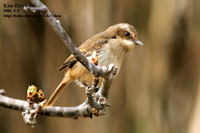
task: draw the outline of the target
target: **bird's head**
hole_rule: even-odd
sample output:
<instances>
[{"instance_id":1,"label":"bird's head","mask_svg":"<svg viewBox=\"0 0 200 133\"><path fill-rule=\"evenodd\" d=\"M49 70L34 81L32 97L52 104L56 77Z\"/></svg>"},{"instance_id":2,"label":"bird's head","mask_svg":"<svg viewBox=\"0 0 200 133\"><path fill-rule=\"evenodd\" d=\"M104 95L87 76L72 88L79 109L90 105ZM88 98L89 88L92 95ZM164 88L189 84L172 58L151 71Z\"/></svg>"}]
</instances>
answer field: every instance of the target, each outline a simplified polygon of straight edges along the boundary
<instances>
[{"instance_id":1,"label":"bird's head","mask_svg":"<svg viewBox=\"0 0 200 133\"><path fill-rule=\"evenodd\" d=\"M138 34L136 30L132 25L125 23L119 23L121 24L117 24L110 27L104 32L108 34L106 35L109 35L111 39L117 39L118 42L120 42L120 44L124 47L126 51L128 51L134 47L136 45L143 45L143 43L142 42L138 40Z\"/></svg>"}]
</instances>

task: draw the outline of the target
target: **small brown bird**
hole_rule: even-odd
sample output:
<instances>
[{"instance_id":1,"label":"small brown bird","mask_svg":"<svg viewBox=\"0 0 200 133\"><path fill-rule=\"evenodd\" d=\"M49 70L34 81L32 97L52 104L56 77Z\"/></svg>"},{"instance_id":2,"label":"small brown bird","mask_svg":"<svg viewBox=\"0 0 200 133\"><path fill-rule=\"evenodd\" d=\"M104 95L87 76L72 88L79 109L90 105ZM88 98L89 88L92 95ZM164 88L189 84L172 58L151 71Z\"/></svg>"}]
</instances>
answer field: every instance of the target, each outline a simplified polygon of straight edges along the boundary
<instances>
[{"instance_id":1,"label":"small brown bird","mask_svg":"<svg viewBox=\"0 0 200 133\"><path fill-rule=\"evenodd\" d=\"M125 23L121 23L109 27L108 29L94 36L83 43L79 48L80 52L84 55L89 59L91 60L91 56L93 51L96 50L98 57L98 65L101 66L107 66L111 64L111 63L115 64L113 65L118 68L118 73L126 53L130 50L136 45L143 45L143 43L138 40L138 34L136 30L132 25ZM61 82L51 96L46 105L48 107L52 106L58 97L64 89L70 82L75 81L80 85L89 86L91 86L94 79L92 74L79 62L76 59L73 55L70 55L66 60L61 66L58 70L62 70L65 69L65 73L63 78ZM103 80L100 76L99 85L100 85Z\"/></svg>"}]
</instances>

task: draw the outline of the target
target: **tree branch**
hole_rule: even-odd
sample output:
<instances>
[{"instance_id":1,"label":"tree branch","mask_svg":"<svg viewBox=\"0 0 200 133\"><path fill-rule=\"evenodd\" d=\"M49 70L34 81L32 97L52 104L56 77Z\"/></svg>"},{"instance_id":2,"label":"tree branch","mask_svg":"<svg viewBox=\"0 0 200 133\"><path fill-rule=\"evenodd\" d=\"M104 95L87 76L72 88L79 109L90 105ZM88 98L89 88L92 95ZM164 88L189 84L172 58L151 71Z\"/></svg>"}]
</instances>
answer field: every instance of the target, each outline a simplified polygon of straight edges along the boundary
<instances>
[{"instance_id":1,"label":"tree branch","mask_svg":"<svg viewBox=\"0 0 200 133\"><path fill-rule=\"evenodd\" d=\"M109 70L109 76L107 76L106 80L104 80L101 87L97 92L95 96L93 96L94 88L90 87L87 87L86 90L87 97L85 101L81 104L79 106L71 107L61 107L53 106L49 108L43 108L38 112L37 113L38 105L39 104L34 103L32 108L30 111L30 107L28 102L27 101L10 98L6 96L2 96L6 93L5 92L2 88L0 91L0 106L11 109L19 111L22 111L22 113L25 123L33 127L37 123L36 118L37 114L42 115L48 116L65 117L70 118L87 117L91 117L92 119L93 114L96 116L106 115L105 108L105 107L110 105L107 103L107 99L108 93L107 87L111 87L110 86L116 73L116 71L113 64L112 64L108 66ZM96 112L92 112L94 108Z\"/></svg>"},{"instance_id":2,"label":"tree branch","mask_svg":"<svg viewBox=\"0 0 200 133\"><path fill-rule=\"evenodd\" d=\"M106 104L101 102L99 96L103 97L108 95L108 93L104 93L105 87L110 86L112 82L107 82L105 79L104 83L107 85L103 85L99 90L97 93L99 95L97 95L93 98L91 98L93 92L92 90L91 92L89 87L86 89L88 98L80 105L75 107L59 107L53 106L49 108L43 108L39 113L40 115L51 116L63 117L74 118L78 118L79 116L86 117L91 117L91 108L94 107L99 110L103 109ZM0 91L1 92L3 93L0 93L0 106L10 109L16 110L19 111L25 111L29 108L29 104L27 101L10 98L6 96L4 96L5 92L2 88ZM34 103L33 105L33 109L37 109L38 108L38 104ZM111 73L110 76L110 81L114 80L113 79L114 73ZM103 114L98 114L101 115ZM90 104L91 103L93 104Z\"/></svg>"},{"instance_id":3,"label":"tree branch","mask_svg":"<svg viewBox=\"0 0 200 133\"><path fill-rule=\"evenodd\" d=\"M53 106L49 108L43 108L39 114L41 115L48 116L65 117L72 118L76 118L80 116L85 117L89 117L88 112L87 112L83 109L84 105L84 103L80 105L75 107L61 107ZM12 98L10 98L6 96L0 95L0 106L10 109L11 109L24 112L26 110L30 107L29 106L28 102L24 100L20 100ZM33 108L33 109L37 109L38 105L39 104L34 103Z\"/></svg>"},{"instance_id":4,"label":"tree branch","mask_svg":"<svg viewBox=\"0 0 200 133\"><path fill-rule=\"evenodd\" d=\"M33 12L39 12L43 15L47 16L49 17L44 17L61 39L67 47L69 50L82 65L83 65L95 76L97 80L96 81L92 87L86 87L86 91L87 97L85 101L81 104L79 106L73 107L59 107L53 106L49 108L39 108L39 105L35 103L32 105L26 101L11 98L4 96L5 92L6 91L0 90L0 106L11 109L15 110L22 111L22 115L24 119L25 123L33 127L36 123L36 118L38 114L41 115L49 116L66 117L70 118L87 117L91 117L91 119L93 115L98 116L104 115L106 114L105 107L110 105L107 103L108 93L109 95L109 90L115 75L117 71L117 67L116 69L112 63L108 66L98 66L94 64L85 57L79 50L65 31L60 24L59 21L54 18L52 14L46 6L39 0L29 0L37 7L32 7L28 6L24 7L24 10L27 11L29 10ZM96 93L96 87L98 80L99 75L100 76L104 78L104 80L99 90Z\"/></svg>"}]
</instances>

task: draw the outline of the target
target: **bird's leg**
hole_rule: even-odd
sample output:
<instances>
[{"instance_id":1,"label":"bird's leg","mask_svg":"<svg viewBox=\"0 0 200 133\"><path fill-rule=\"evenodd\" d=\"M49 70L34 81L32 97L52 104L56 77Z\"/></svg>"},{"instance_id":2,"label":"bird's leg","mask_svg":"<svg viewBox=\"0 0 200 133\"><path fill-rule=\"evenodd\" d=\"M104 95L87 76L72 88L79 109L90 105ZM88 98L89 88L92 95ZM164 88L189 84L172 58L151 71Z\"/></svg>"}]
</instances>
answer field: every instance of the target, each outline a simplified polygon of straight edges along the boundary
<instances>
[{"instance_id":1,"label":"bird's leg","mask_svg":"<svg viewBox=\"0 0 200 133\"><path fill-rule=\"evenodd\" d=\"M93 87L94 85L94 92L96 93L99 89L98 85L99 81L99 77L94 76Z\"/></svg>"}]
</instances>

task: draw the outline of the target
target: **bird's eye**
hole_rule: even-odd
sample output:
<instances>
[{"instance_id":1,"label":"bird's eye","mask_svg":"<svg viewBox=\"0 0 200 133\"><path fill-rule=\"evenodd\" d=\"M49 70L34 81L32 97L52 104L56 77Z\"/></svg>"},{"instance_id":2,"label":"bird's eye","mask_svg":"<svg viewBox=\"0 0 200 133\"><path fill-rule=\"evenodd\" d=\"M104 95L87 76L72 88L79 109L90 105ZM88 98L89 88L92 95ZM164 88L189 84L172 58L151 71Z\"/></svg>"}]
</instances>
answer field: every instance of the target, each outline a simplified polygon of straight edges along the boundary
<instances>
[{"instance_id":1,"label":"bird's eye","mask_svg":"<svg viewBox=\"0 0 200 133\"><path fill-rule=\"evenodd\" d=\"M126 36L130 36L130 33L126 31L125 34Z\"/></svg>"}]
</instances>

